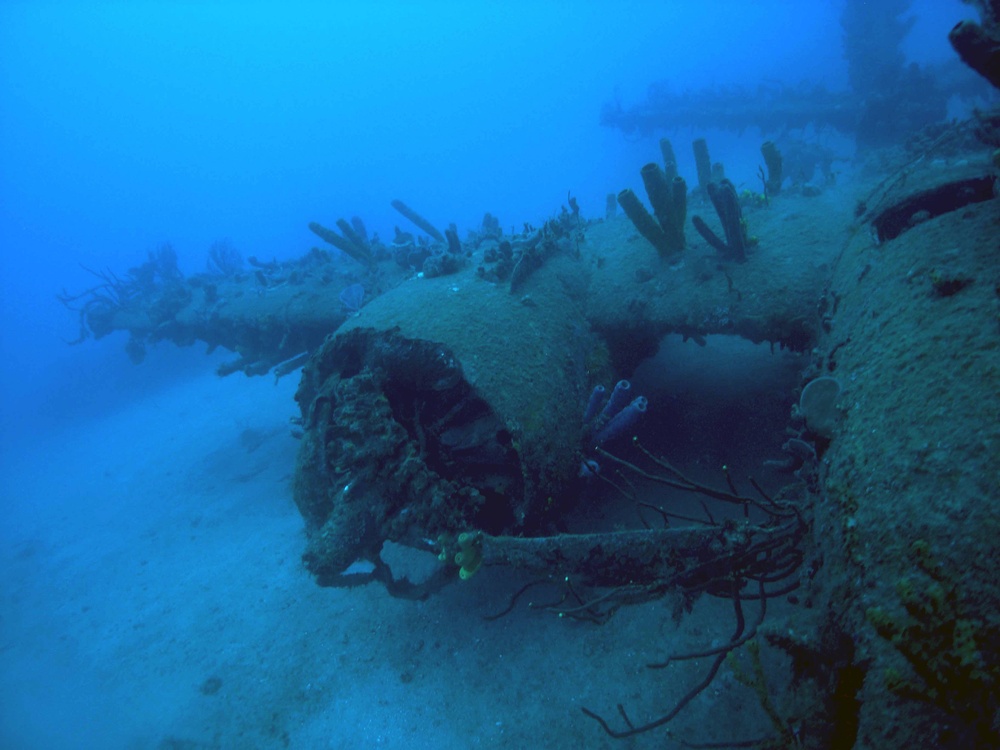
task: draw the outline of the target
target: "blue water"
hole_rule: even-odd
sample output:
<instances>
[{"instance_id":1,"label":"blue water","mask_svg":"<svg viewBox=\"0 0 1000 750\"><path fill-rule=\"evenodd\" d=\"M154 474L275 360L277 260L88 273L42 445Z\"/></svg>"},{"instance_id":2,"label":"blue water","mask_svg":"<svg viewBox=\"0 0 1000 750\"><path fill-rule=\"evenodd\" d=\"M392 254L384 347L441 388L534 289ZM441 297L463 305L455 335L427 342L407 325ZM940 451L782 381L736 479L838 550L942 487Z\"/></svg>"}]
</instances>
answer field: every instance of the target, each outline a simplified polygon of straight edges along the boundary
<instances>
[{"instance_id":1,"label":"blue water","mask_svg":"<svg viewBox=\"0 0 1000 750\"><path fill-rule=\"evenodd\" d=\"M22 394L41 379L50 387L53 367L69 356L60 339L76 338L74 318L50 302L60 288L82 289L93 279L78 266L126 268L163 242L172 242L187 273L202 270L210 243L228 237L245 256L295 258L314 243L305 224L357 213L385 237L397 221L388 201L402 197L437 224L472 227L487 210L511 226L540 221L557 210L571 190L587 215L601 215L605 193L638 184L637 166L648 160L650 143L628 141L597 124L601 105L617 95L626 103L638 101L651 82L666 79L679 91L702 86L809 80L844 87L837 4L741 3L462 3L436 2L355 4L15 2L0 4L0 240L5 261L2 285L4 392ZM913 58L932 62L952 56L942 33L967 10L958 2L926 1L915 5L918 22L906 44ZM714 155L747 180L755 174L757 134L745 134L750 150L728 133L709 133Z\"/></svg>"},{"instance_id":2,"label":"blue water","mask_svg":"<svg viewBox=\"0 0 1000 750\"><path fill-rule=\"evenodd\" d=\"M129 546L156 533L173 541L165 557L181 567L151 584L172 592L167 615L139 594L104 610L105 622L162 617L161 623L206 617L207 599L192 600L170 581L196 575L200 553L177 549L200 522L199 496L170 494L211 483L214 469L200 463L211 441L183 447L185 418L197 429L217 428L218 449L242 457L240 439L250 428L267 436L274 453L260 470L269 483L262 489L233 469L220 470L218 482L241 485L212 496L228 510L211 519L220 528L236 516L241 543L219 530L210 549L243 543L275 522L286 545L267 562L299 554L298 521L286 491L295 445L269 437L286 426L294 383L265 393L235 377L218 383L211 374L220 357L159 345L140 368L129 364L118 336L72 348L79 322L54 299L60 289L83 290L94 281L86 268L124 270L166 241L172 244L186 273L203 271L209 245L225 237L245 255L290 260L316 244L306 225L358 214L385 239L400 220L388 203L400 197L439 226L476 227L487 210L506 227L543 222L574 194L585 216L601 216L607 193L639 185L638 167L655 153L655 138L629 138L597 122L602 104L615 98L627 104L642 100L650 83L666 79L675 91L808 80L839 91L847 85L837 2L425 2L313 3L6 2L0 4L0 368L3 517L19 520L9 532L7 562L20 561L4 578L1 655L10 665L1 672L0 748L281 747L295 729L249 730L229 712L188 713L184 703L213 672L199 665L158 695L155 678L108 676L143 659L143 647L114 628L81 626L78 609L93 607L118 580L108 569L142 559L157 566L156 545ZM423 746L416 738L461 744L436 724L456 703L445 701L407 723L362 734L352 713L330 722L325 747ZM922 0L911 5L915 22L903 48L909 60L931 66L953 58L944 33L971 10L957 0ZM399 635L409 611L369 591L360 605L343 592L323 592L285 570L281 581L316 608L331 596L345 614L367 605L389 619L388 631ZM755 178L761 132L702 132L735 181ZM254 717L309 704L317 714L374 688L358 682L311 697L304 682L296 698L255 692ZM420 654L432 651L434 631L463 636L462 627L441 624L463 602L455 595L422 614ZM501 732L503 721L483 712L482 746L530 746L531 736ZM222 608L244 606L221 592L246 585L224 554L215 590ZM409 655L379 653L392 666L391 700L405 702ZM238 678L284 685L287 657L272 654L258 679L249 667ZM180 638L205 638L192 660L221 648L205 630L177 625ZM383 637L352 621L352 629L330 637L333 644ZM232 501L249 481L258 527ZM430 661L472 656L479 647L464 640ZM153 661L178 669L163 641L155 639ZM113 731L119 709L136 717L130 732ZM229 634L228 644L262 637L245 616L246 637ZM681 173L694 174L692 158L679 149ZM169 475L155 457L159 451L178 463ZM261 618L282 605L277 597L259 605ZM542 689L515 670L502 678ZM85 602L73 590L73 579L87 580ZM592 726L582 726L582 742L597 741ZM243 399L261 398L261 407L242 409ZM116 477L133 487L101 487ZM302 628L321 628L328 618L318 617Z\"/></svg>"}]
</instances>

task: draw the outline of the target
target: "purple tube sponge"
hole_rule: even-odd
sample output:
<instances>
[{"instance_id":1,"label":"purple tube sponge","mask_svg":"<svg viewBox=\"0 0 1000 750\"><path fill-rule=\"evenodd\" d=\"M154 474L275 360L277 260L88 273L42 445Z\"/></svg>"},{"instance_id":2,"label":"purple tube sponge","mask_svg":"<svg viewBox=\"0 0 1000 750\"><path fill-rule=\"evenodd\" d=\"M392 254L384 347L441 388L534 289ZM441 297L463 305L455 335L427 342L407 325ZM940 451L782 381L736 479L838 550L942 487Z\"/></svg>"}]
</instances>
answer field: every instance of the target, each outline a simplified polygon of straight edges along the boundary
<instances>
[{"instance_id":1,"label":"purple tube sponge","mask_svg":"<svg viewBox=\"0 0 1000 750\"><path fill-rule=\"evenodd\" d=\"M624 409L629 402L630 390L631 386L629 381L622 379L616 384L600 416L600 424L606 425L620 412Z\"/></svg>"},{"instance_id":2,"label":"purple tube sponge","mask_svg":"<svg viewBox=\"0 0 1000 750\"><path fill-rule=\"evenodd\" d=\"M606 388L602 385L596 385L590 396L583 415L583 421L584 425L588 425L594 420L604 403L607 396Z\"/></svg>"},{"instance_id":3,"label":"purple tube sponge","mask_svg":"<svg viewBox=\"0 0 1000 750\"><path fill-rule=\"evenodd\" d=\"M639 396L613 416L598 432L595 438L597 444L601 445L631 432L647 409L648 401L644 396Z\"/></svg>"}]
</instances>

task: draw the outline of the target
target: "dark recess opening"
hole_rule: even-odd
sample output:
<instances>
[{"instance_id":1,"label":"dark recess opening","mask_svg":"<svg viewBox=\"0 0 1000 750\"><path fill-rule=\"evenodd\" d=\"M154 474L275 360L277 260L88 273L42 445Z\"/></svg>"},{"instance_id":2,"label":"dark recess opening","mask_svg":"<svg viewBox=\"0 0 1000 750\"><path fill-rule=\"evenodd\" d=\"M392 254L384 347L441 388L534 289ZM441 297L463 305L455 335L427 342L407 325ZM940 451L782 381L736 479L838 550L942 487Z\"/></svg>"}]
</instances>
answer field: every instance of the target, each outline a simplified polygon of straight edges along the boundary
<instances>
[{"instance_id":1,"label":"dark recess opening","mask_svg":"<svg viewBox=\"0 0 1000 750\"><path fill-rule=\"evenodd\" d=\"M995 177L991 175L968 179L943 184L928 190L920 192L881 212L872 222L879 242L895 239L904 232L922 221L954 211L973 203L984 202L993 198L995 194Z\"/></svg>"}]
</instances>

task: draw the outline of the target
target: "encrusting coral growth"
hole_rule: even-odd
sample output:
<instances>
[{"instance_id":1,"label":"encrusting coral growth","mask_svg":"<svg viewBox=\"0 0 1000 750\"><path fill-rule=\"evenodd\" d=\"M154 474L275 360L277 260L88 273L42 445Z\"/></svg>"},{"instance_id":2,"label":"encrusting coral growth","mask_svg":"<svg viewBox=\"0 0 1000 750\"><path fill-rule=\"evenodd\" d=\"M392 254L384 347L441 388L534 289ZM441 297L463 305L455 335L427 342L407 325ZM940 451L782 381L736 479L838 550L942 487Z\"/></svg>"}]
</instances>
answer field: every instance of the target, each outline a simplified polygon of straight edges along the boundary
<instances>
[{"instance_id":1,"label":"encrusting coral growth","mask_svg":"<svg viewBox=\"0 0 1000 750\"><path fill-rule=\"evenodd\" d=\"M619 199L641 236L625 221L586 222L571 195L561 213L543 225L505 234L492 216L463 243L453 226L442 234L409 209L405 213L428 237L398 233L391 247L371 238L357 221L309 227L341 252L316 250L291 263L248 261L249 272L218 249L211 273L184 278L167 248L120 278L106 271L85 294L61 298L79 313L83 338L130 332L129 353L138 361L147 342L165 339L230 347L240 356L222 370L285 373L307 361L297 395L301 441L293 494L307 527L306 565L319 582L330 587L377 581L395 596L424 597L455 579L481 580L481 569L502 565L538 577L510 596L509 612L529 586L547 587L544 612L600 625L623 606L677 595L680 612L701 594L728 599L735 628L727 641L649 665L656 670L675 660L706 659L703 676L676 704L652 707L652 720L632 722L623 706L584 712L613 738L662 728L707 690L728 660L736 679L756 690L775 736L756 742L814 747L995 747L1000 639L997 615L998 485L993 481L1000 422L995 387L998 372L996 230L1000 216L995 170L984 143L938 151L974 129L953 125L868 193L853 216L842 192L816 196L789 190L766 208L752 206L755 229L768 239L753 254L734 185L709 174L704 185L723 226L723 240L698 219L694 224L717 253L684 252L683 263L657 263L645 240L671 261L683 250L687 194L668 143L660 144L665 163L642 170L653 214L628 190ZM781 467L796 480L774 495L751 479L746 493L727 469L718 483L694 481L633 437L637 425L655 413L655 400L636 399L621 421L599 426L585 406L596 385L627 376L671 332L696 340L717 332L813 353L799 406L804 425L786 445L794 460ZM562 534L586 470L599 459L612 472L609 486L635 507L641 529ZM783 681L766 679L762 642L784 650L814 701L784 726ZM442 556L443 565L423 584L396 577L381 555L388 541ZM636 497L634 479L702 499L704 516L692 519ZM788 615L783 629L765 627L768 607L781 601ZM765 150L772 190L780 186L780 168ZM359 559L372 563L371 572L352 572Z\"/></svg>"},{"instance_id":2,"label":"encrusting coral growth","mask_svg":"<svg viewBox=\"0 0 1000 750\"><path fill-rule=\"evenodd\" d=\"M868 620L908 663L911 674L894 666L885 668L883 677L889 690L902 698L931 704L956 720L948 741L972 743L986 740L1000 747L1000 728L996 724L996 712L1000 702L1000 616L969 615L961 601L961 578L935 561L929 543L917 539L909 546L914 572L900 579L895 586L900 608L883 605L871 607L866 612Z\"/></svg>"}]
</instances>

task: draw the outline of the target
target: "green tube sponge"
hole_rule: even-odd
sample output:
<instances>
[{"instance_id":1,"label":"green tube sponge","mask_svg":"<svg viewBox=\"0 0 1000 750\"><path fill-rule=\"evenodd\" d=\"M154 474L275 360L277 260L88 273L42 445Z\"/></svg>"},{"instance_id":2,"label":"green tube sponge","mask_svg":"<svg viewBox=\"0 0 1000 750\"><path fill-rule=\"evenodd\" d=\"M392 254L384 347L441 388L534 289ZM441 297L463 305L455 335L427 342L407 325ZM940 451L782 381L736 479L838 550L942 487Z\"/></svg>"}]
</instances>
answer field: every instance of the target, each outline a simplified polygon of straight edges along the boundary
<instances>
[{"instance_id":1,"label":"green tube sponge","mask_svg":"<svg viewBox=\"0 0 1000 750\"><path fill-rule=\"evenodd\" d=\"M478 531L462 532L456 537L448 533L440 534L437 540L437 545L440 549L437 559L443 563L451 562L459 568L459 578L466 581L473 576L482 565L483 557L483 533Z\"/></svg>"},{"instance_id":2,"label":"green tube sponge","mask_svg":"<svg viewBox=\"0 0 1000 750\"><path fill-rule=\"evenodd\" d=\"M458 551L454 557L454 561L459 567L459 577L463 580L467 580L476 573L482 563L482 534L478 532L462 532L457 539Z\"/></svg>"}]
</instances>

